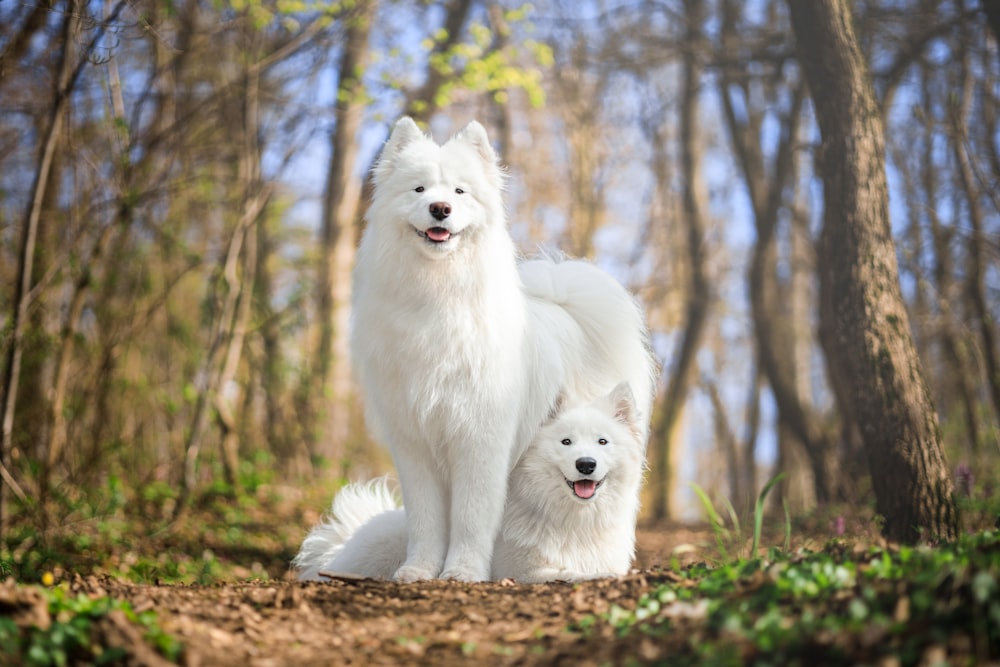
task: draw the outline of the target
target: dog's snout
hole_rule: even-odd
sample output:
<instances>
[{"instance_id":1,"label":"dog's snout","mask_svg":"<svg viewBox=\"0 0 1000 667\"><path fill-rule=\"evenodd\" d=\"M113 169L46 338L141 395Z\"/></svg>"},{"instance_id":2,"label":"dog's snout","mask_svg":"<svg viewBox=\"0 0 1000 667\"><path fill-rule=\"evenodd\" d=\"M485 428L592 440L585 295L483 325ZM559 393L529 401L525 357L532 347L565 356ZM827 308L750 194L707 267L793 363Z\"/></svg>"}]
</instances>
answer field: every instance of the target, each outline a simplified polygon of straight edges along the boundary
<instances>
[{"instance_id":1,"label":"dog's snout","mask_svg":"<svg viewBox=\"0 0 1000 667\"><path fill-rule=\"evenodd\" d=\"M591 457L581 457L576 460L575 465L576 468L580 473L585 475L593 473L597 465L597 461Z\"/></svg>"},{"instance_id":2,"label":"dog's snout","mask_svg":"<svg viewBox=\"0 0 1000 667\"><path fill-rule=\"evenodd\" d=\"M450 204L446 202L435 202L430 204L429 210L431 214L435 219L440 221L443 220L449 216L451 212Z\"/></svg>"}]
</instances>

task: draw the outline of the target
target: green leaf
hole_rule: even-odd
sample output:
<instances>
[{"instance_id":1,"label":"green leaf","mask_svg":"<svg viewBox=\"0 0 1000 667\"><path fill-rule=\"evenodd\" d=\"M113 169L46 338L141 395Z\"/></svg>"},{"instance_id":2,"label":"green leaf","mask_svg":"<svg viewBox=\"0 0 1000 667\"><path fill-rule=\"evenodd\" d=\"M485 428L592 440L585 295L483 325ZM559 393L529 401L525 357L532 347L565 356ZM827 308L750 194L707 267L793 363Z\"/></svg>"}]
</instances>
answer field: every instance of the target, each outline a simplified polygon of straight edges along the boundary
<instances>
[{"instance_id":1,"label":"green leaf","mask_svg":"<svg viewBox=\"0 0 1000 667\"><path fill-rule=\"evenodd\" d=\"M758 551L762 529L764 506L765 501L770 491L785 477L785 473L779 473L768 482L759 494L755 504L754 515L754 527L752 547L751 551L752 557L756 557Z\"/></svg>"}]
</instances>

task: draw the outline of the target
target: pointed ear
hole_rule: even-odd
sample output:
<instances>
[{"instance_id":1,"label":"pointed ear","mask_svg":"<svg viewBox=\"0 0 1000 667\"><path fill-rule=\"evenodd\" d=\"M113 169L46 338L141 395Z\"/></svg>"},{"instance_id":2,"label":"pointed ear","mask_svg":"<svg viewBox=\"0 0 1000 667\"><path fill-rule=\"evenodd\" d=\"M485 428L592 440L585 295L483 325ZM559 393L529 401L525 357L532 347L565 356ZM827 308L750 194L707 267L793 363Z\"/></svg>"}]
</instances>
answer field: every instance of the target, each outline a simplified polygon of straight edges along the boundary
<instances>
[{"instance_id":1,"label":"pointed ear","mask_svg":"<svg viewBox=\"0 0 1000 667\"><path fill-rule=\"evenodd\" d=\"M394 156L409 144L419 139L425 138L424 134L418 127L413 119L407 116L403 116L394 124L393 129L387 142L383 152L389 151Z\"/></svg>"},{"instance_id":2,"label":"pointed ear","mask_svg":"<svg viewBox=\"0 0 1000 667\"><path fill-rule=\"evenodd\" d=\"M497 165L497 156L491 145L485 128L478 121L471 121L468 125L455 135L455 140L467 143L475 149L485 163L494 167Z\"/></svg>"},{"instance_id":3,"label":"pointed ear","mask_svg":"<svg viewBox=\"0 0 1000 667\"><path fill-rule=\"evenodd\" d=\"M553 403L548 413L543 422L543 424L547 424L555 420L563 411L565 407L565 401L566 401L564 392L560 391Z\"/></svg>"},{"instance_id":4,"label":"pointed ear","mask_svg":"<svg viewBox=\"0 0 1000 667\"><path fill-rule=\"evenodd\" d=\"M639 416L633 393L628 382L625 381L618 384L606 398L612 407L612 414L615 419L629 427L634 432L638 433L638 422Z\"/></svg>"},{"instance_id":5,"label":"pointed ear","mask_svg":"<svg viewBox=\"0 0 1000 667\"><path fill-rule=\"evenodd\" d=\"M376 180L392 169L396 159L405 148L414 142L426 138L424 134L410 117L404 116L395 123L389 137L384 146L375 167L375 174Z\"/></svg>"}]
</instances>

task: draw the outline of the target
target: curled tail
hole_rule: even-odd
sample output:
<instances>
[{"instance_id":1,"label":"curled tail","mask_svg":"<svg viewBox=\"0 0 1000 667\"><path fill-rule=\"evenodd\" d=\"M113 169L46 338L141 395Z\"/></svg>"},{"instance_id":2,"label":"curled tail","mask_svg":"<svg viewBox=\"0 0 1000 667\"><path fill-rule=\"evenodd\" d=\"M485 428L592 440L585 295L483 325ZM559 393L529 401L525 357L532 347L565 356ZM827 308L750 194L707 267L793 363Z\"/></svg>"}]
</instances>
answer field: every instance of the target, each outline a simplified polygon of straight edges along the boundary
<instances>
[{"instance_id":1,"label":"curled tail","mask_svg":"<svg viewBox=\"0 0 1000 667\"><path fill-rule=\"evenodd\" d=\"M396 511L400 506L385 476L367 482L350 484L341 489L333 500L330 514L310 531L291 565L297 570L299 580L319 580L318 572L326 567L341 555L350 539L364 526L380 515Z\"/></svg>"},{"instance_id":2,"label":"curled tail","mask_svg":"<svg viewBox=\"0 0 1000 667\"><path fill-rule=\"evenodd\" d=\"M577 260L538 259L520 263L519 270L526 295L560 307L569 315L579 328L586 349L581 356L584 363L582 386L590 385L589 396L578 396L578 400L589 401L605 394L622 381L628 381L634 394L636 405L642 415L644 443L652 405L656 367L649 345L645 316L638 302L621 284L605 272L589 262Z\"/></svg>"}]
</instances>

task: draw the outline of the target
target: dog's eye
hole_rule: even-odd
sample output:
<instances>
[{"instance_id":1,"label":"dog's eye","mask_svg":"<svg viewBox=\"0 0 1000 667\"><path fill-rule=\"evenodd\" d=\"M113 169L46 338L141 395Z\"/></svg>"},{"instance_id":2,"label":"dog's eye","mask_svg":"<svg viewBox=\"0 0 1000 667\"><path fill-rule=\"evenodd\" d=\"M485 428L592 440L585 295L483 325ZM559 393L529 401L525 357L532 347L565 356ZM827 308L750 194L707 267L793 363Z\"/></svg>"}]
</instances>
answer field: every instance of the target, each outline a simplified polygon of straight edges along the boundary
<instances>
[{"instance_id":1,"label":"dog's eye","mask_svg":"<svg viewBox=\"0 0 1000 667\"><path fill-rule=\"evenodd\" d=\"M415 192L420 193L424 192L425 190L424 186L419 186L415 188Z\"/></svg>"},{"instance_id":2,"label":"dog's eye","mask_svg":"<svg viewBox=\"0 0 1000 667\"><path fill-rule=\"evenodd\" d=\"M568 446L572 444L572 441L568 438L564 439L561 442L564 446Z\"/></svg>"},{"instance_id":3,"label":"dog's eye","mask_svg":"<svg viewBox=\"0 0 1000 667\"><path fill-rule=\"evenodd\" d=\"M455 191L455 193L460 195L465 193L465 190L461 188L456 188Z\"/></svg>"},{"instance_id":4,"label":"dog's eye","mask_svg":"<svg viewBox=\"0 0 1000 667\"><path fill-rule=\"evenodd\" d=\"M602 445L606 445L608 443L607 439L603 438L601 438L598 440L598 444L604 446Z\"/></svg>"}]
</instances>

